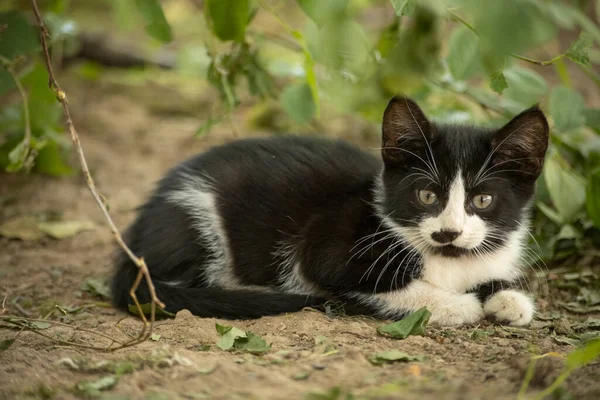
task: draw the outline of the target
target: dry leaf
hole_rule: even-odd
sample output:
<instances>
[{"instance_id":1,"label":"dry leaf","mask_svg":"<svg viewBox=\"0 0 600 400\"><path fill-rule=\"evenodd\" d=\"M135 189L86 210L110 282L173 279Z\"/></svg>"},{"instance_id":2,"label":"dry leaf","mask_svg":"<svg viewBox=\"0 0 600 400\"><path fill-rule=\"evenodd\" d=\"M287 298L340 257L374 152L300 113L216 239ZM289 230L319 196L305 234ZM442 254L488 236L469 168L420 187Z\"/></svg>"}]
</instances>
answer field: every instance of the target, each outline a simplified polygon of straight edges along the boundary
<instances>
[{"instance_id":1,"label":"dry leaf","mask_svg":"<svg viewBox=\"0 0 600 400\"><path fill-rule=\"evenodd\" d=\"M66 221L44 222L38 223L39 230L56 239L62 239L73 236L80 232L87 230L91 230L95 228L95 224L91 221L87 220L75 220L73 221Z\"/></svg>"},{"instance_id":2,"label":"dry leaf","mask_svg":"<svg viewBox=\"0 0 600 400\"><path fill-rule=\"evenodd\" d=\"M43 237L43 232L39 229L37 220L32 216L18 216L8 220L1 225L0 226L0 235L12 239L18 239L26 241L31 241L38 240Z\"/></svg>"}]
</instances>

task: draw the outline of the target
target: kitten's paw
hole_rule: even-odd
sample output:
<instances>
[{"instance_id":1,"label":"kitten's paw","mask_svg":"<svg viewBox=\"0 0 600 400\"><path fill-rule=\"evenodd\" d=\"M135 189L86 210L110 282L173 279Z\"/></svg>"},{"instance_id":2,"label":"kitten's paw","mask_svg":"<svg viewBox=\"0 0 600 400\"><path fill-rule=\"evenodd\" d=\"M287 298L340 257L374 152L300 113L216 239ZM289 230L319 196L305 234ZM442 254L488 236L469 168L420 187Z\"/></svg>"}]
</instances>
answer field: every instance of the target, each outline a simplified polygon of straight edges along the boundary
<instances>
[{"instance_id":1,"label":"kitten's paw","mask_svg":"<svg viewBox=\"0 0 600 400\"><path fill-rule=\"evenodd\" d=\"M532 320L534 313L534 305L533 300L523 293L512 290L504 290L495 294L488 299L484 305L484 311L487 316L493 316L498 322L507 322L512 326L523 326L529 324Z\"/></svg>"},{"instance_id":2,"label":"kitten's paw","mask_svg":"<svg viewBox=\"0 0 600 400\"><path fill-rule=\"evenodd\" d=\"M432 314L430 320L431 323L442 326L457 326L465 324L471 324L484 318L484 312L481 303L474 293L467 294L458 294L454 296L446 301L441 302L435 306L432 306L430 310Z\"/></svg>"}]
</instances>

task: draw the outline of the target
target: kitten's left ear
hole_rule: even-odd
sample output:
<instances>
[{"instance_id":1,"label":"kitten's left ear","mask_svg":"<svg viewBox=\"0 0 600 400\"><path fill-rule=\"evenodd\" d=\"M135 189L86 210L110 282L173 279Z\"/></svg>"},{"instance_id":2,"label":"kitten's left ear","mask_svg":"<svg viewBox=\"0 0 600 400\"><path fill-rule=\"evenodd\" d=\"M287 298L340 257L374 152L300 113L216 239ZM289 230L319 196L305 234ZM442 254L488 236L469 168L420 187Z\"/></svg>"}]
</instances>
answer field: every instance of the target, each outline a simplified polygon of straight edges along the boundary
<instances>
[{"instance_id":1,"label":"kitten's left ear","mask_svg":"<svg viewBox=\"0 0 600 400\"><path fill-rule=\"evenodd\" d=\"M497 170L508 170L522 172L524 178L535 180L541 173L548 144L549 134L549 127L545 115L536 105L516 116L495 134L492 139L492 165L503 165Z\"/></svg>"}]
</instances>

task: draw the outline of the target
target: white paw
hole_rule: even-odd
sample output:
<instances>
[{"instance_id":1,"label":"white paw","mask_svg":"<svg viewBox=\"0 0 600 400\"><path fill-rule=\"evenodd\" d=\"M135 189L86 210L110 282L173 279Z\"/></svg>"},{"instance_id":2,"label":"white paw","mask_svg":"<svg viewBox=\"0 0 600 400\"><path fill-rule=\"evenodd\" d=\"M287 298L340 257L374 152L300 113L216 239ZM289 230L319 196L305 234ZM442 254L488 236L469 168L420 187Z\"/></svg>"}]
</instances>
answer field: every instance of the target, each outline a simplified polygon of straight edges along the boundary
<instances>
[{"instance_id":1,"label":"white paw","mask_svg":"<svg viewBox=\"0 0 600 400\"><path fill-rule=\"evenodd\" d=\"M432 314L430 320L432 324L443 326L457 326L465 324L471 324L484 318L484 312L481 303L475 294L472 293L468 294L458 294L430 308Z\"/></svg>"},{"instance_id":2,"label":"white paw","mask_svg":"<svg viewBox=\"0 0 600 400\"><path fill-rule=\"evenodd\" d=\"M535 308L532 299L523 293L512 290L504 290L495 294L488 299L484 305L484 311L487 316L492 316L498 321L504 321L513 326L523 326L529 324L533 317Z\"/></svg>"}]
</instances>

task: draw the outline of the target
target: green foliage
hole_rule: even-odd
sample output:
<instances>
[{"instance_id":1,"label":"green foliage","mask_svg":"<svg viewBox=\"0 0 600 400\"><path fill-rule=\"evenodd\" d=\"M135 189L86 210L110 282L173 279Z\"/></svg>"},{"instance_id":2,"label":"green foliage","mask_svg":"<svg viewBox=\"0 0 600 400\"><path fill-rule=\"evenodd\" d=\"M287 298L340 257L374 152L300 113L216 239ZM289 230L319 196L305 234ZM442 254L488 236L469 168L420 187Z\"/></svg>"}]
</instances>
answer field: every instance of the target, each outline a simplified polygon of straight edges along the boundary
<instances>
[{"instance_id":1,"label":"green foliage","mask_svg":"<svg viewBox=\"0 0 600 400\"><path fill-rule=\"evenodd\" d=\"M235 350L248 352L254 354L261 354L267 352L271 346L266 343L266 341L259 336L249 332L245 332L237 328L230 326L221 325L217 323L216 328L217 332L220 336L217 346L223 350Z\"/></svg>"},{"instance_id":2,"label":"green foliage","mask_svg":"<svg viewBox=\"0 0 600 400\"><path fill-rule=\"evenodd\" d=\"M250 18L250 7L249 0L207 0L205 6L206 16L209 20L212 30L218 38L225 41L232 40L239 42L243 42L246 28Z\"/></svg>"},{"instance_id":3,"label":"green foliage","mask_svg":"<svg viewBox=\"0 0 600 400\"><path fill-rule=\"evenodd\" d=\"M315 107L310 86L306 83L300 82L287 87L283 92L281 99L283 108L294 121L301 124L311 121L315 113Z\"/></svg>"},{"instance_id":4,"label":"green foliage","mask_svg":"<svg viewBox=\"0 0 600 400\"><path fill-rule=\"evenodd\" d=\"M423 356L418 355L414 356L400 351L396 349L391 350L377 353L370 357L369 360L372 364L379 365L386 363L402 362L419 361L423 361Z\"/></svg>"},{"instance_id":5,"label":"green foliage","mask_svg":"<svg viewBox=\"0 0 600 400\"><path fill-rule=\"evenodd\" d=\"M190 15L187 24L196 18L202 29L181 31L206 32L196 39L207 47L201 72L221 96L198 131L199 136L221 121L233 121L228 115L250 96L260 100L277 98L285 113L283 126L305 125L330 113L346 114L379 124L383 108L392 95L399 93L417 98L429 114L441 123L450 120L499 126L515 114L538 102L550 118L551 145L536 202L538 211L533 232L547 258L571 252L599 245L598 174L600 162L600 109L592 108L572 86L571 68L580 68L590 79L590 84L600 85L597 69L600 29L575 1L515 0L493 1L465 0L426 1L389 0L390 18L386 25L364 17L374 2L354 0L298 0L291 2L236 0L206 0L197 15ZM40 59L37 33L22 11L0 13L0 26L8 26L0 38L0 53L5 67L10 67L29 96L20 100L14 78L6 68L0 70L0 93L14 93L14 99L0 113L0 167L10 171L29 170L60 177L73 172L64 162L64 153L70 149L62 134L61 113L53 93L47 89L47 77ZM173 40L173 30L161 7L172 4L153 0L109 1L120 26L129 29L143 23L149 36L164 43ZM48 1L44 16L53 34L52 46L66 42L69 31L68 2ZM577 32L580 36L569 45L559 49L557 37L561 30ZM546 60L529 59L541 45L558 51ZM26 107L30 112L31 138L26 140ZM260 24L253 17L260 13ZM267 20L272 26L260 26ZM544 71L533 66L546 66Z\"/></svg>"},{"instance_id":6,"label":"green foliage","mask_svg":"<svg viewBox=\"0 0 600 400\"><path fill-rule=\"evenodd\" d=\"M404 339L411 335L423 335L427 324L431 315L427 308L423 307L400 320L377 328L378 333L400 339Z\"/></svg>"},{"instance_id":7,"label":"green foliage","mask_svg":"<svg viewBox=\"0 0 600 400\"><path fill-rule=\"evenodd\" d=\"M171 28L166 19L160 3L158 0L135 0L136 5L143 17L146 24L145 28L147 33L155 39L165 42L170 42L173 38Z\"/></svg>"}]
</instances>

